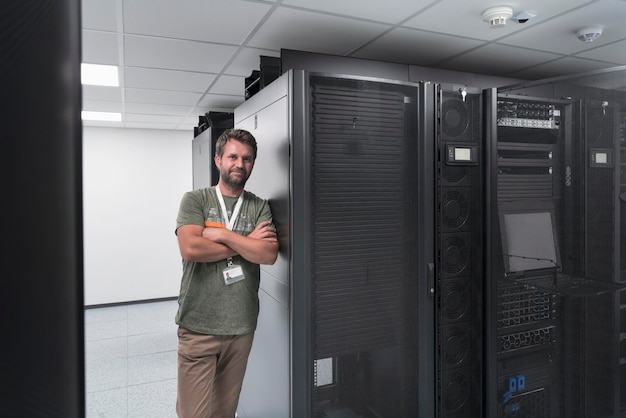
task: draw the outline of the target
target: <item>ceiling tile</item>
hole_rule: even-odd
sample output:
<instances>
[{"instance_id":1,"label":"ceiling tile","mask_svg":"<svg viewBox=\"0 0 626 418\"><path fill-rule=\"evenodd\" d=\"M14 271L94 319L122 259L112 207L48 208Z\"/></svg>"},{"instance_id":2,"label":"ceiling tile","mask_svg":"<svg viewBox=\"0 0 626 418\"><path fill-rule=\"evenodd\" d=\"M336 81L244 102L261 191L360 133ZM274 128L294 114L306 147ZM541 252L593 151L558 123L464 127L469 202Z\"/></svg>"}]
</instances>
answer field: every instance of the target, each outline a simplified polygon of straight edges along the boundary
<instances>
[{"instance_id":1,"label":"ceiling tile","mask_svg":"<svg viewBox=\"0 0 626 418\"><path fill-rule=\"evenodd\" d=\"M283 0L282 5L291 6L295 6L300 8L309 9L361 19L392 24L396 24L406 19L406 18L427 7L431 4L437 3L437 1L432 0L416 2L415 0L394 0L392 6L389 0L380 0L356 1L345 0L341 1L333 0L316 0L314 3L309 0Z\"/></svg>"},{"instance_id":2,"label":"ceiling tile","mask_svg":"<svg viewBox=\"0 0 626 418\"><path fill-rule=\"evenodd\" d=\"M609 63L613 63L616 65L626 65L626 40L596 48L577 54L578 57L599 60Z\"/></svg>"},{"instance_id":3,"label":"ceiling tile","mask_svg":"<svg viewBox=\"0 0 626 418\"><path fill-rule=\"evenodd\" d=\"M121 101L108 101L88 100L83 99L82 106L82 110L94 111L109 112L123 112L123 106Z\"/></svg>"},{"instance_id":4,"label":"ceiling tile","mask_svg":"<svg viewBox=\"0 0 626 418\"><path fill-rule=\"evenodd\" d=\"M124 19L125 31L130 34L140 34L188 40L195 40L234 45L239 45L260 21L272 6L266 3L236 0L184 1L158 0L134 0L124 2Z\"/></svg>"},{"instance_id":5,"label":"ceiling tile","mask_svg":"<svg viewBox=\"0 0 626 418\"><path fill-rule=\"evenodd\" d=\"M117 1L87 0L81 0L81 5L82 27L85 29L92 29L115 32L119 30L117 18L119 11L116 7L121 3Z\"/></svg>"},{"instance_id":6,"label":"ceiling tile","mask_svg":"<svg viewBox=\"0 0 626 418\"><path fill-rule=\"evenodd\" d=\"M190 108L189 106L183 106L165 105L159 104L137 103L126 103L125 108L126 112L133 113L153 114L158 115L164 115L185 116L189 112Z\"/></svg>"},{"instance_id":7,"label":"ceiling tile","mask_svg":"<svg viewBox=\"0 0 626 418\"><path fill-rule=\"evenodd\" d=\"M189 106L195 105L202 95L199 93L182 92L162 90L134 89L125 88L125 97L127 105L130 103L144 103Z\"/></svg>"},{"instance_id":8,"label":"ceiling tile","mask_svg":"<svg viewBox=\"0 0 626 418\"><path fill-rule=\"evenodd\" d=\"M128 122L124 123L124 128L143 129L168 130L189 130L191 135L192 131L193 133L193 128L184 129L178 124L173 124L153 122Z\"/></svg>"},{"instance_id":9,"label":"ceiling tile","mask_svg":"<svg viewBox=\"0 0 626 418\"><path fill-rule=\"evenodd\" d=\"M544 78L554 77L607 68L608 64L590 60L581 59L573 57L565 57L516 72L511 74L514 77L533 80Z\"/></svg>"},{"instance_id":10,"label":"ceiling tile","mask_svg":"<svg viewBox=\"0 0 626 418\"><path fill-rule=\"evenodd\" d=\"M217 94L236 95L242 97L245 95L245 78L240 76L220 76L213 85L209 91L209 93L213 94Z\"/></svg>"},{"instance_id":11,"label":"ceiling tile","mask_svg":"<svg viewBox=\"0 0 626 418\"><path fill-rule=\"evenodd\" d=\"M450 36L403 28L397 28L361 48L349 56L361 58L384 60L390 62L407 63L417 65L429 66L450 58L466 50L483 45L483 41L468 39L454 38ZM412 46L407 49L407 45Z\"/></svg>"},{"instance_id":12,"label":"ceiling tile","mask_svg":"<svg viewBox=\"0 0 626 418\"><path fill-rule=\"evenodd\" d=\"M312 13L294 9L281 8L274 12L267 21L249 41L248 46L271 49L280 44L281 48L342 55L356 48L369 40L382 34L389 26L381 24L361 21L327 15L318 15L314 17Z\"/></svg>"},{"instance_id":13,"label":"ceiling tile","mask_svg":"<svg viewBox=\"0 0 626 418\"><path fill-rule=\"evenodd\" d=\"M508 76L523 69L560 58L559 55L506 46L497 44L489 44L454 58L441 64L440 67L457 70L462 68L467 72L473 72L487 74L498 74L504 76Z\"/></svg>"},{"instance_id":14,"label":"ceiling tile","mask_svg":"<svg viewBox=\"0 0 626 418\"><path fill-rule=\"evenodd\" d=\"M109 121L83 121L83 126L96 127L120 128L125 128L123 121L120 122L116 121L117 122Z\"/></svg>"},{"instance_id":15,"label":"ceiling tile","mask_svg":"<svg viewBox=\"0 0 626 418\"><path fill-rule=\"evenodd\" d=\"M122 100L122 89L118 87L100 86L90 85L82 85L82 95L83 99L89 100L108 101L118 101Z\"/></svg>"},{"instance_id":16,"label":"ceiling tile","mask_svg":"<svg viewBox=\"0 0 626 418\"><path fill-rule=\"evenodd\" d=\"M125 122L141 122L158 123L179 124L184 121L184 116L171 116L157 115L143 114L127 113Z\"/></svg>"},{"instance_id":17,"label":"ceiling tile","mask_svg":"<svg viewBox=\"0 0 626 418\"><path fill-rule=\"evenodd\" d=\"M169 90L201 93L205 92L209 85L215 80L216 74L194 72L131 67L126 67L125 72L125 87Z\"/></svg>"},{"instance_id":18,"label":"ceiling tile","mask_svg":"<svg viewBox=\"0 0 626 418\"><path fill-rule=\"evenodd\" d=\"M118 35L114 33L88 30L82 30L82 62L89 63L113 65L120 65L120 53L118 45Z\"/></svg>"},{"instance_id":19,"label":"ceiling tile","mask_svg":"<svg viewBox=\"0 0 626 418\"><path fill-rule=\"evenodd\" d=\"M160 69L168 69L215 73L219 73L236 51L237 47L193 41L186 41L163 38L145 37L126 35L124 39L125 47L125 64L130 66L145 67L152 67Z\"/></svg>"}]
</instances>

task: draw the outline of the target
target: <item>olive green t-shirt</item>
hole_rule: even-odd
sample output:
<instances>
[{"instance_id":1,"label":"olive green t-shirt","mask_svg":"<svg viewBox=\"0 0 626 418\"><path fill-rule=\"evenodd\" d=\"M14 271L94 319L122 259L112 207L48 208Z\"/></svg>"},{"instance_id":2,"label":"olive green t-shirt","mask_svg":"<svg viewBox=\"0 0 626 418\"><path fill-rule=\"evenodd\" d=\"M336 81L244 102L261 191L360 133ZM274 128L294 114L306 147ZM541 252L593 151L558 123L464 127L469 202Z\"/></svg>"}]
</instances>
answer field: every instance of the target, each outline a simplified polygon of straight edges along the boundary
<instances>
[{"instance_id":1,"label":"olive green t-shirt","mask_svg":"<svg viewBox=\"0 0 626 418\"><path fill-rule=\"evenodd\" d=\"M259 310L258 292L260 279L260 265L247 261L240 256L236 256L231 259L234 264L242 267L245 279L228 285L224 281L223 271L227 266L227 260L206 263L182 261L182 277L178 301L179 305L175 320L178 325L199 333L221 335L239 335L252 333L256 329ZM176 229L183 225L190 224L205 226L211 207L221 215L221 208L214 187L186 192L181 201L177 219ZM244 200L232 231L248 236L261 221L272 221L271 211L268 202L244 190ZM224 196L224 201L230 218L238 198Z\"/></svg>"}]
</instances>

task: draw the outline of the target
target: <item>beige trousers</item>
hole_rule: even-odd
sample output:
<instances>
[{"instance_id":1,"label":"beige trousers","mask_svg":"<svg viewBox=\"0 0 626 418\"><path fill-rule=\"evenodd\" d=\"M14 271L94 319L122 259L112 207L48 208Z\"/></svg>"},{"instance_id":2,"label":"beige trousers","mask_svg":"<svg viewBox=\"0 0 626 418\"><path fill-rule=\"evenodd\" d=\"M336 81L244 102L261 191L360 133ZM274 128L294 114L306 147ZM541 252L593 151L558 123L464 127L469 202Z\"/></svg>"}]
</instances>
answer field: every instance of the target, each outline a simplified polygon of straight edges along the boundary
<instances>
[{"instance_id":1,"label":"beige trousers","mask_svg":"<svg viewBox=\"0 0 626 418\"><path fill-rule=\"evenodd\" d=\"M235 416L247 363L253 340L253 334L241 335L208 335L196 333L179 326L178 333L178 389L176 410L179 418L231 418Z\"/></svg>"}]
</instances>

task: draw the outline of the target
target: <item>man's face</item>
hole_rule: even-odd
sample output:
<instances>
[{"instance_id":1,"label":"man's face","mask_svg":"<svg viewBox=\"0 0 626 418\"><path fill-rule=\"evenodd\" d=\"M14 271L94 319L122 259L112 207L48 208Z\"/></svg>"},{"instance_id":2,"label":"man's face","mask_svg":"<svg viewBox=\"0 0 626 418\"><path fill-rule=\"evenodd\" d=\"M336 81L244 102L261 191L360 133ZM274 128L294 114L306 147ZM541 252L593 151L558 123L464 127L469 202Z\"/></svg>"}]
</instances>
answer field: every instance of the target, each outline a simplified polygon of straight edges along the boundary
<instances>
[{"instance_id":1,"label":"man's face","mask_svg":"<svg viewBox=\"0 0 626 418\"><path fill-rule=\"evenodd\" d=\"M251 146L230 138L225 145L223 154L221 158L216 155L215 162L220 174L221 180L228 185L235 187L243 187L251 174L254 164L254 158L253 149Z\"/></svg>"}]
</instances>

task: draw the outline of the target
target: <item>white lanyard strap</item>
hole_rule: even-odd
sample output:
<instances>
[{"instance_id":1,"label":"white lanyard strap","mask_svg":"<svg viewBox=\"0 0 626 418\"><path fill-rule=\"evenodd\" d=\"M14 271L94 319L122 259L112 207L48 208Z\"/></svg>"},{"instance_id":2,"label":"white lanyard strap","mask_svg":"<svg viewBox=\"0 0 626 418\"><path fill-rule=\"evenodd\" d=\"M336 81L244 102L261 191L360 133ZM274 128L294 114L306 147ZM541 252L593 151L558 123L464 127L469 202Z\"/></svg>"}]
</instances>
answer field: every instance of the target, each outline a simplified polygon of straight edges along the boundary
<instances>
[{"instance_id":1,"label":"white lanyard strap","mask_svg":"<svg viewBox=\"0 0 626 418\"><path fill-rule=\"evenodd\" d=\"M233 230L235 223L240 211L243 201L244 190L240 195L233 211L231 218L229 219L224 200L218 185L215 188L216 192L221 208L222 213L225 223L226 229Z\"/></svg>"}]
</instances>

